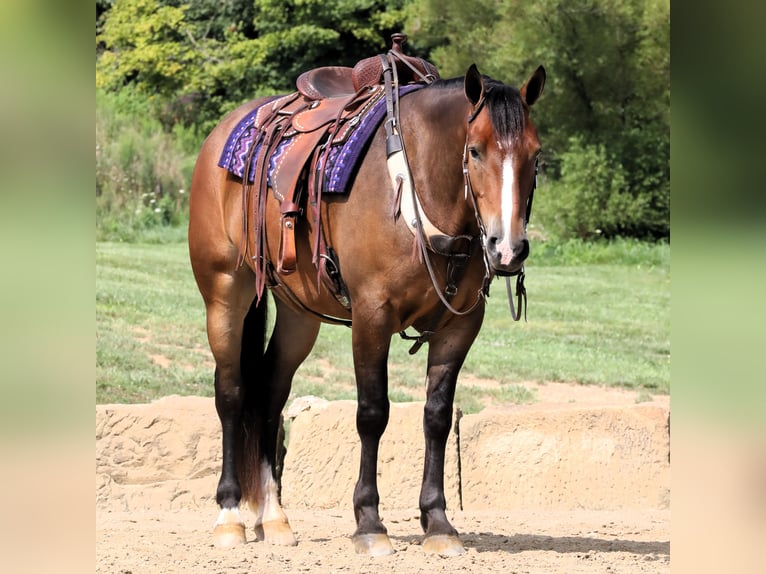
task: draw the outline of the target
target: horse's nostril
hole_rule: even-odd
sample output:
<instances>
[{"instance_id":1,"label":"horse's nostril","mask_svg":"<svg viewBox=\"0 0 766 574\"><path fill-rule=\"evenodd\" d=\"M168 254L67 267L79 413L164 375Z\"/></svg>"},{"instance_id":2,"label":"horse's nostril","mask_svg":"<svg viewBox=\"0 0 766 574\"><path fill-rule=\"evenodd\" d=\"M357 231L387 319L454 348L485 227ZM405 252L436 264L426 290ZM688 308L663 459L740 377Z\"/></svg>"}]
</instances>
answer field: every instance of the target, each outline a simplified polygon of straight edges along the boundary
<instances>
[{"instance_id":1,"label":"horse's nostril","mask_svg":"<svg viewBox=\"0 0 766 574\"><path fill-rule=\"evenodd\" d=\"M516 249L514 249L514 258L521 260L526 259L529 254L529 244L528 240L524 239Z\"/></svg>"},{"instance_id":2,"label":"horse's nostril","mask_svg":"<svg viewBox=\"0 0 766 574\"><path fill-rule=\"evenodd\" d=\"M486 251L488 255L492 258L499 258L500 254L498 250L498 247L500 240L497 236L489 236L486 241Z\"/></svg>"}]
</instances>

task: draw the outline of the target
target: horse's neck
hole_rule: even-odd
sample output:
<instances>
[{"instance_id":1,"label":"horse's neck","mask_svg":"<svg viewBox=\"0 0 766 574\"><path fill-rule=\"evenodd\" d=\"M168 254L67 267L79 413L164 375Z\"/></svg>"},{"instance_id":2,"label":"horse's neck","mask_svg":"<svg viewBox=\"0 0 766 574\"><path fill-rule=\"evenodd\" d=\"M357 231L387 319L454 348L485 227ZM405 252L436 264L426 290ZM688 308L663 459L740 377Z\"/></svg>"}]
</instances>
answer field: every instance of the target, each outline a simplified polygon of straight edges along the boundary
<instances>
[{"instance_id":1,"label":"horse's neck","mask_svg":"<svg viewBox=\"0 0 766 574\"><path fill-rule=\"evenodd\" d=\"M408 157L419 197L428 216L441 231L450 235L470 233L475 229L475 217L470 206L470 201L466 201L462 168L462 159L465 142L468 105L462 89L440 89L432 91L428 88L414 93L406 99L413 98L409 108L403 107L401 121L405 135Z\"/></svg>"}]
</instances>

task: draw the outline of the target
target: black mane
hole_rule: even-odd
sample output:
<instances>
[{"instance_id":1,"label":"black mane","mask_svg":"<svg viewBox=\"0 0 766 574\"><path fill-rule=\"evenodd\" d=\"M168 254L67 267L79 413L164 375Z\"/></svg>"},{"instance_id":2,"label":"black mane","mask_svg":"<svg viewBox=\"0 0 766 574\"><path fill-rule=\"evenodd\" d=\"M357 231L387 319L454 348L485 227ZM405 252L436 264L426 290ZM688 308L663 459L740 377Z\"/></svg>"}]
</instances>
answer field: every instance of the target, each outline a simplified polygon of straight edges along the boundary
<instances>
[{"instance_id":1,"label":"black mane","mask_svg":"<svg viewBox=\"0 0 766 574\"><path fill-rule=\"evenodd\" d=\"M504 84L487 76L483 76L485 87L485 101L498 141L508 141L516 139L523 133L525 125L524 105L520 93L516 88ZM434 82L431 86L437 89L463 88L464 77L456 77L447 79L440 79Z\"/></svg>"}]
</instances>

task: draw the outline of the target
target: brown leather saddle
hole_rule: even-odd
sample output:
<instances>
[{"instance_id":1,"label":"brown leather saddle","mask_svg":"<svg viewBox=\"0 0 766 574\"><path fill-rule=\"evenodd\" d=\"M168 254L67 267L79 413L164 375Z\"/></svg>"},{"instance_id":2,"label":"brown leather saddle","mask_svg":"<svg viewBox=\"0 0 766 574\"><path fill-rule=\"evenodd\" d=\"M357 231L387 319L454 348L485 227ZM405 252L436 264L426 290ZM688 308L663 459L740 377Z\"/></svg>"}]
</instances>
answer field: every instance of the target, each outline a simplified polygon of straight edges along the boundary
<instances>
[{"instance_id":1,"label":"brown leather saddle","mask_svg":"<svg viewBox=\"0 0 766 574\"><path fill-rule=\"evenodd\" d=\"M379 55L360 60L354 67L334 66L322 67L307 71L300 75L296 81L297 90L308 100L319 100L327 98L350 97L366 87L382 85L384 65ZM420 58L408 56L403 53L402 46L408 37L404 34L398 33L392 35L392 52L395 56L397 74L400 85L415 81L430 81L440 78L437 69L429 62Z\"/></svg>"},{"instance_id":2,"label":"brown leather saddle","mask_svg":"<svg viewBox=\"0 0 766 574\"><path fill-rule=\"evenodd\" d=\"M301 74L296 81L297 91L268 103L258 110L255 123L261 134L259 146L253 145L246 160L246 172L243 178L244 233L246 238L240 249L240 262L249 253L255 262L258 297L262 294L268 275L271 283L278 281L264 255L266 198L269 188L280 204L280 245L276 270L278 274L289 274L297 269L295 229L304 204L304 193L308 191L312 222L318 231L313 249L313 261L321 275L326 275L327 247L324 243L319 210L326 161L331 146L343 143L369 109L384 95L383 76L386 56L374 56L360 61L353 67L333 66L317 68ZM407 37L403 34L393 34L388 59L396 63L395 72L398 86L413 82L430 82L439 77L437 69L425 60L405 55L401 48ZM329 286L339 300L344 299L336 280ZM252 178L249 172L256 146L261 150L254 164ZM279 154L270 159L279 147ZM269 173L270 162L274 166Z\"/></svg>"}]
</instances>

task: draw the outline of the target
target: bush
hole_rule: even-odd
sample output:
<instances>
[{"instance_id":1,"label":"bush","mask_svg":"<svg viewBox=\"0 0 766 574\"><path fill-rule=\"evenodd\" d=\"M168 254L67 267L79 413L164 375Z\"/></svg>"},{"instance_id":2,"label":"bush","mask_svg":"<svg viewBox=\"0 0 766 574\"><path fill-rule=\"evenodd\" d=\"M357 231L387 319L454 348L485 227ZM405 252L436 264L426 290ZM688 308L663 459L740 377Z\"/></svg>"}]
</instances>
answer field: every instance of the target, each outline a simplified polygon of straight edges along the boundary
<instances>
[{"instance_id":1,"label":"bush","mask_svg":"<svg viewBox=\"0 0 766 574\"><path fill-rule=\"evenodd\" d=\"M129 241L152 229L165 227L172 228L181 226L187 220L188 206L188 193L196 152L185 150L196 138L186 129L176 126L171 133L165 132L153 113L150 102L129 90L114 93L97 92L96 129L96 218L98 239Z\"/></svg>"},{"instance_id":2,"label":"bush","mask_svg":"<svg viewBox=\"0 0 766 574\"><path fill-rule=\"evenodd\" d=\"M569 139L569 147L560 157L560 177L554 181L547 180L540 188L534 204L534 218L547 236L563 240L571 238L591 239L600 237L611 238L619 236L630 236L642 238L653 238L650 230L657 229L665 231L668 226L666 205L657 210L654 205L656 199L650 190L631 182L631 174L614 156L609 154L604 144L586 144L578 137ZM664 233L660 232L657 237L662 237Z\"/></svg>"}]
</instances>

